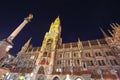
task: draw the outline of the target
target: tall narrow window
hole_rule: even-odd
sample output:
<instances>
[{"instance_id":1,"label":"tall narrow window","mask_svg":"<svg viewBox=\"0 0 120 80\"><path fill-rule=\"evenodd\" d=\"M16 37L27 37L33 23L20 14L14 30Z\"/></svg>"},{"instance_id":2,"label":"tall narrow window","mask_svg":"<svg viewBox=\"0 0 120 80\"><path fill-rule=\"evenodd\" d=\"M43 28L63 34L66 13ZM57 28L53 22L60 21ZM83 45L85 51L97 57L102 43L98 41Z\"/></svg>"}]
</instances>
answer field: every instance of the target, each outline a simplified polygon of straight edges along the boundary
<instances>
[{"instance_id":1,"label":"tall narrow window","mask_svg":"<svg viewBox=\"0 0 120 80\"><path fill-rule=\"evenodd\" d=\"M76 53L74 53L74 57L76 57Z\"/></svg>"},{"instance_id":2,"label":"tall narrow window","mask_svg":"<svg viewBox=\"0 0 120 80\"><path fill-rule=\"evenodd\" d=\"M106 55L109 56L109 54L110 53L106 52Z\"/></svg>"},{"instance_id":3,"label":"tall narrow window","mask_svg":"<svg viewBox=\"0 0 120 80\"><path fill-rule=\"evenodd\" d=\"M103 65L101 63L99 59L98 62L99 66Z\"/></svg>"},{"instance_id":4,"label":"tall narrow window","mask_svg":"<svg viewBox=\"0 0 120 80\"><path fill-rule=\"evenodd\" d=\"M109 51L110 52L106 52L107 57L108 56L112 56L113 54L113 53Z\"/></svg>"},{"instance_id":5,"label":"tall narrow window","mask_svg":"<svg viewBox=\"0 0 120 80\"><path fill-rule=\"evenodd\" d=\"M68 60L68 65L70 65L70 60Z\"/></svg>"},{"instance_id":6,"label":"tall narrow window","mask_svg":"<svg viewBox=\"0 0 120 80\"><path fill-rule=\"evenodd\" d=\"M102 65L106 65L105 64L104 60L100 60L102 61Z\"/></svg>"},{"instance_id":7,"label":"tall narrow window","mask_svg":"<svg viewBox=\"0 0 120 80\"><path fill-rule=\"evenodd\" d=\"M113 65L118 65L118 64L116 60L110 60L111 65L112 65L115 66Z\"/></svg>"},{"instance_id":8,"label":"tall narrow window","mask_svg":"<svg viewBox=\"0 0 120 80\"><path fill-rule=\"evenodd\" d=\"M79 60L77 60L77 64L79 65Z\"/></svg>"},{"instance_id":9,"label":"tall narrow window","mask_svg":"<svg viewBox=\"0 0 120 80\"><path fill-rule=\"evenodd\" d=\"M95 52L95 55L98 56L98 54L99 53Z\"/></svg>"},{"instance_id":10,"label":"tall narrow window","mask_svg":"<svg viewBox=\"0 0 120 80\"><path fill-rule=\"evenodd\" d=\"M99 52L95 52L95 55L97 56L101 56L103 55Z\"/></svg>"},{"instance_id":11,"label":"tall narrow window","mask_svg":"<svg viewBox=\"0 0 120 80\"><path fill-rule=\"evenodd\" d=\"M99 54L98 52L99 56L103 56L102 55L99 51Z\"/></svg>"},{"instance_id":12,"label":"tall narrow window","mask_svg":"<svg viewBox=\"0 0 120 80\"><path fill-rule=\"evenodd\" d=\"M91 57L90 53L88 53L88 56Z\"/></svg>"},{"instance_id":13,"label":"tall narrow window","mask_svg":"<svg viewBox=\"0 0 120 80\"><path fill-rule=\"evenodd\" d=\"M117 65L118 65L117 61L115 60L113 60L116 66Z\"/></svg>"},{"instance_id":14,"label":"tall narrow window","mask_svg":"<svg viewBox=\"0 0 120 80\"><path fill-rule=\"evenodd\" d=\"M81 61L83 62L83 68L87 68L86 67L85 61Z\"/></svg>"},{"instance_id":15,"label":"tall narrow window","mask_svg":"<svg viewBox=\"0 0 120 80\"><path fill-rule=\"evenodd\" d=\"M57 62L57 66L59 63L59 59Z\"/></svg>"},{"instance_id":16,"label":"tall narrow window","mask_svg":"<svg viewBox=\"0 0 120 80\"><path fill-rule=\"evenodd\" d=\"M101 66L104 66L105 64L104 60L98 60L98 64Z\"/></svg>"},{"instance_id":17,"label":"tall narrow window","mask_svg":"<svg viewBox=\"0 0 120 80\"><path fill-rule=\"evenodd\" d=\"M60 59L62 56L62 54L60 54Z\"/></svg>"},{"instance_id":18,"label":"tall narrow window","mask_svg":"<svg viewBox=\"0 0 120 80\"><path fill-rule=\"evenodd\" d=\"M91 57L90 53L86 53L86 57Z\"/></svg>"},{"instance_id":19,"label":"tall narrow window","mask_svg":"<svg viewBox=\"0 0 120 80\"><path fill-rule=\"evenodd\" d=\"M90 65L93 66L94 65L93 62L94 61L90 61Z\"/></svg>"},{"instance_id":20,"label":"tall narrow window","mask_svg":"<svg viewBox=\"0 0 120 80\"><path fill-rule=\"evenodd\" d=\"M110 61L111 65L114 65L111 59Z\"/></svg>"},{"instance_id":21,"label":"tall narrow window","mask_svg":"<svg viewBox=\"0 0 120 80\"><path fill-rule=\"evenodd\" d=\"M61 64L61 59L59 62L60 66Z\"/></svg>"}]
</instances>

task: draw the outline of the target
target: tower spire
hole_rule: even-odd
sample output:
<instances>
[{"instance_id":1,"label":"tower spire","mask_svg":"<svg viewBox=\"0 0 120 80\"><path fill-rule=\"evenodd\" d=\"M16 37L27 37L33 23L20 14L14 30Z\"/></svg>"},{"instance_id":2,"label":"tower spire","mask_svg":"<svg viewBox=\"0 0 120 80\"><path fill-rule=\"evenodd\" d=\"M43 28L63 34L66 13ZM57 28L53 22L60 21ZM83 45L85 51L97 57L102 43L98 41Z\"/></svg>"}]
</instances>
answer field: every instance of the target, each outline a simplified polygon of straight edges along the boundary
<instances>
[{"instance_id":1,"label":"tower spire","mask_svg":"<svg viewBox=\"0 0 120 80\"><path fill-rule=\"evenodd\" d=\"M12 42L13 40L23 28L29 21L30 23L30 21L33 17L33 15L32 14L28 14L30 15L26 18L24 20L14 31L14 33L13 31L7 39L9 42Z\"/></svg>"},{"instance_id":2,"label":"tower spire","mask_svg":"<svg viewBox=\"0 0 120 80\"><path fill-rule=\"evenodd\" d=\"M78 43L80 43L80 38L78 36Z\"/></svg>"},{"instance_id":3,"label":"tower spire","mask_svg":"<svg viewBox=\"0 0 120 80\"><path fill-rule=\"evenodd\" d=\"M108 36L100 26L100 29L103 34L105 38L108 37Z\"/></svg>"},{"instance_id":4,"label":"tower spire","mask_svg":"<svg viewBox=\"0 0 120 80\"><path fill-rule=\"evenodd\" d=\"M120 26L117 22L116 24L119 28Z\"/></svg>"},{"instance_id":5,"label":"tower spire","mask_svg":"<svg viewBox=\"0 0 120 80\"><path fill-rule=\"evenodd\" d=\"M113 23L111 24L110 25L114 31L115 30L118 28L118 23L117 26Z\"/></svg>"},{"instance_id":6,"label":"tower spire","mask_svg":"<svg viewBox=\"0 0 120 80\"><path fill-rule=\"evenodd\" d=\"M30 42L32 38L28 38L30 39L23 45L25 46L23 46L21 51L24 52L27 50L30 44Z\"/></svg>"},{"instance_id":7,"label":"tower spire","mask_svg":"<svg viewBox=\"0 0 120 80\"><path fill-rule=\"evenodd\" d=\"M60 20L59 16L55 19L54 23L59 24L60 24Z\"/></svg>"},{"instance_id":8,"label":"tower spire","mask_svg":"<svg viewBox=\"0 0 120 80\"><path fill-rule=\"evenodd\" d=\"M51 31L55 32L59 32L60 27L59 29L60 25L60 20L59 15L55 20L55 21L51 23L50 30L49 32L53 32Z\"/></svg>"},{"instance_id":9,"label":"tower spire","mask_svg":"<svg viewBox=\"0 0 120 80\"><path fill-rule=\"evenodd\" d=\"M113 33L109 30L108 31L112 37L114 37Z\"/></svg>"}]
</instances>

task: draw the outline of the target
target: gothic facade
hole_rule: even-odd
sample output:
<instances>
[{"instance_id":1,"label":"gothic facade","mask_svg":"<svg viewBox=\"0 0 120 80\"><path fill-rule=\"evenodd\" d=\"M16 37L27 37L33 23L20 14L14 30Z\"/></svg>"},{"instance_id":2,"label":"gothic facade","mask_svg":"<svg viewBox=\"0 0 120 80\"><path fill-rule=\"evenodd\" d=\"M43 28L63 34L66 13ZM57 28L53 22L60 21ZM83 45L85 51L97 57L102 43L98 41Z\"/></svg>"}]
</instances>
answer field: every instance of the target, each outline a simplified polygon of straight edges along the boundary
<instances>
[{"instance_id":1,"label":"gothic facade","mask_svg":"<svg viewBox=\"0 0 120 80\"><path fill-rule=\"evenodd\" d=\"M12 66L10 69L10 74L9 78L7 77L5 78L11 79L20 79L25 78L25 80L119 80L120 78L120 25L116 23L112 24L111 25L111 26L113 29L112 33L110 30L109 32L111 35L111 37L109 36L101 29L102 34L103 32L104 38L105 39L100 39L84 41L80 41L79 37L77 42L66 43L62 43L61 33L61 29L60 20L58 16L55 21L51 24L49 32L46 32L41 46L39 47L34 47L30 44L31 38L29 39L21 49L17 56L13 61L14 62L8 63Z\"/></svg>"}]
</instances>

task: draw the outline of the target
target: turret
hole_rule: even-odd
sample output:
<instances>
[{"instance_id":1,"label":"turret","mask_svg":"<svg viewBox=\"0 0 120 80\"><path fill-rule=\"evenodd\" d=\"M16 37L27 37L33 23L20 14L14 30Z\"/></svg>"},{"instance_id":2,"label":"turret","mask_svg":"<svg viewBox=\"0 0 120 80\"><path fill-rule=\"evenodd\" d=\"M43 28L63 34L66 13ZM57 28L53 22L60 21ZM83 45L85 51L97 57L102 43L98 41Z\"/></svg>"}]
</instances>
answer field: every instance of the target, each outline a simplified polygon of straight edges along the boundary
<instances>
[{"instance_id":1,"label":"turret","mask_svg":"<svg viewBox=\"0 0 120 80\"><path fill-rule=\"evenodd\" d=\"M100 29L103 34L104 38L107 38L108 36L101 27Z\"/></svg>"},{"instance_id":2,"label":"turret","mask_svg":"<svg viewBox=\"0 0 120 80\"><path fill-rule=\"evenodd\" d=\"M102 32L105 39L105 40L108 44L108 45L112 46L110 45L113 44L113 42L112 37L111 37L106 34L102 28L100 28L101 32Z\"/></svg>"},{"instance_id":3,"label":"turret","mask_svg":"<svg viewBox=\"0 0 120 80\"><path fill-rule=\"evenodd\" d=\"M21 52L26 52L29 46L30 46L30 42L32 38L30 38L24 45L21 50Z\"/></svg>"}]
</instances>

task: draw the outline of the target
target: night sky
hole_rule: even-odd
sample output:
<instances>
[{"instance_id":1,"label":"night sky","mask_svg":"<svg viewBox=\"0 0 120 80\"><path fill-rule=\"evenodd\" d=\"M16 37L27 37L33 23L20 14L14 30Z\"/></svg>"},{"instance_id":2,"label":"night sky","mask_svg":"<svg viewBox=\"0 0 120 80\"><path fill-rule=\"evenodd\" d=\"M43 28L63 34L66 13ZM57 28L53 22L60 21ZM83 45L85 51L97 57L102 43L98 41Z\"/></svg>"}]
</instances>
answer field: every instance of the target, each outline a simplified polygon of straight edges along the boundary
<instances>
[{"instance_id":1,"label":"night sky","mask_svg":"<svg viewBox=\"0 0 120 80\"><path fill-rule=\"evenodd\" d=\"M25 17L27 17L29 13L32 13L34 15L34 19L29 23L28 23L14 40L13 43L14 43L14 47L10 50L11 54L17 54L26 41L31 37L32 37L32 39L31 44L35 47L41 46L41 44L45 34L49 29L51 22L54 21L57 16L59 16L61 21L62 30L62 34L61 36L63 39L63 43L76 42L78 38L78 37L82 40L80 41L98 39L103 38L103 36L101 32L100 31L99 27L102 27L107 33L107 29L110 29L111 31L111 27L109 25L110 23L114 23L116 22L120 24L120 2L116 0L82 0L56 0L11 0L6 0L2 1L2 0L0 2L0 40L1 40L8 37L17 26L23 21Z\"/></svg>"}]
</instances>

